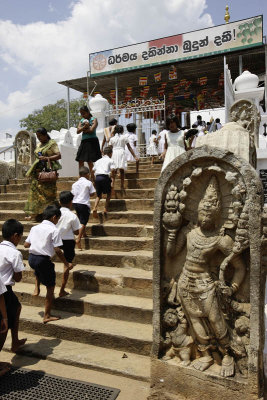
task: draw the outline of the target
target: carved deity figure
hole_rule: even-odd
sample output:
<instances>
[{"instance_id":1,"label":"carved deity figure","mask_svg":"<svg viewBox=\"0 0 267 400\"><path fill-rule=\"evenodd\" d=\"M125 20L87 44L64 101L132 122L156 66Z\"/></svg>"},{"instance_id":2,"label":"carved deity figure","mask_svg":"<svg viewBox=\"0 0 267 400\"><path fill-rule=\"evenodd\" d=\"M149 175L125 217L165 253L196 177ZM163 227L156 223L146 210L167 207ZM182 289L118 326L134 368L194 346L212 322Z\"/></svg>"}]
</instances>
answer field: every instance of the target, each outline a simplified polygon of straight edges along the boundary
<instances>
[{"instance_id":1,"label":"carved deity figure","mask_svg":"<svg viewBox=\"0 0 267 400\"><path fill-rule=\"evenodd\" d=\"M21 145L18 149L19 154L18 155L18 161L22 163L23 164L28 165L30 161L30 148L29 146L23 138Z\"/></svg>"},{"instance_id":2,"label":"carved deity figure","mask_svg":"<svg viewBox=\"0 0 267 400\"><path fill-rule=\"evenodd\" d=\"M185 226L177 234L182 222L177 220L177 225L174 229L174 223L165 218L164 225L168 232L167 251L168 256L173 257L183 250L185 243L187 252L185 262L181 273L177 280L177 292L176 297L181 305L182 309L190 327L190 332L197 348L199 356L191 364L196 370L205 371L214 363L213 353L221 355L221 375L225 377L233 376L235 372L235 362L231 350L231 337L223 307L224 301L230 303L233 295L238 290L244 279L246 272L246 268L241 256L237 254L231 257L230 264L233 270L230 282L221 281L214 279L214 264L216 260L226 259L232 252L234 242L232 238L223 231L217 224L222 207L218 182L216 177L212 176L209 181L203 197L198 206L198 224L190 230L189 226Z\"/></svg>"}]
</instances>

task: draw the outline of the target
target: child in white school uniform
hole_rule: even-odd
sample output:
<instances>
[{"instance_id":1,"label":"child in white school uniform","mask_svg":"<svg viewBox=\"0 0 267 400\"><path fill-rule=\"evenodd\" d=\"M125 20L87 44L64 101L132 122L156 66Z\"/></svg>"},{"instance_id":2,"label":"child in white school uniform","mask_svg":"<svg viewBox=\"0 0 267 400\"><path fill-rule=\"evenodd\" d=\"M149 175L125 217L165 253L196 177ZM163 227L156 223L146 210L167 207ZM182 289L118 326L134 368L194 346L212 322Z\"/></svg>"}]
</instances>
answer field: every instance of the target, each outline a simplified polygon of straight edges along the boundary
<instances>
[{"instance_id":1,"label":"child in white school uniform","mask_svg":"<svg viewBox=\"0 0 267 400\"><path fill-rule=\"evenodd\" d=\"M137 146L137 142L138 140L136 132L137 127L135 123L130 123L126 125L127 131L126 135L128 139L130 145L136 156L139 156ZM135 161L135 158L131 153L128 148L127 146L125 150L127 161ZM139 169L139 161L136 161L136 173L138 173Z\"/></svg>"},{"instance_id":2,"label":"child in white school uniform","mask_svg":"<svg viewBox=\"0 0 267 400\"><path fill-rule=\"evenodd\" d=\"M121 183L121 188L123 191L124 187L124 172L127 167L127 160L125 152L125 147L126 145L136 162L140 161L139 160L137 156L136 158L136 155L130 145L127 136L123 134L124 130L123 126L117 124L114 130L114 136L110 139L109 143L113 148L113 152L112 159L113 159L116 171L119 169L120 173ZM114 184L115 182L115 177L114 179Z\"/></svg>"},{"instance_id":3,"label":"child in white school uniform","mask_svg":"<svg viewBox=\"0 0 267 400\"><path fill-rule=\"evenodd\" d=\"M24 247L29 249L29 256L28 260L30 267L34 270L36 278L36 285L34 295L39 295L40 291L40 282L45 286L47 291L45 303L45 310L43 320L44 323L46 323L60 319L60 317L52 316L51 313L52 304L54 296L54 290L56 281L55 266L51 259L55 253L68 269L72 269L72 264L68 263L61 249L60 248L63 244L59 231L56 226L61 216L61 211L56 205L49 205L42 214L43 218L43 222L31 228L29 235L24 243Z\"/></svg>"},{"instance_id":4,"label":"child in white school uniform","mask_svg":"<svg viewBox=\"0 0 267 400\"><path fill-rule=\"evenodd\" d=\"M23 225L15 219L9 219L3 224L2 231L2 235L4 239L0 244L0 277L7 290L3 295L4 296L8 322L8 327L11 331L12 342L11 349L13 352L17 352L20 347L24 345L27 339L23 339L19 340L18 336L19 324L19 319L21 311L21 304L12 289L15 283L21 281L22 277L22 271L25 269L21 252L16 249L16 247L19 243L23 234ZM0 334L0 350L1 350L6 339L7 332Z\"/></svg>"},{"instance_id":5,"label":"child in white school uniform","mask_svg":"<svg viewBox=\"0 0 267 400\"><path fill-rule=\"evenodd\" d=\"M97 208L101 198L103 193L107 195L105 204L104 213L107 213L108 208L111 196L111 192L113 187L115 171L115 167L114 163L112 159L112 148L113 147L109 146L104 149L104 156L100 159L96 161L93 168L95 176L95 183L97 196L95 202L93 213L94 218L97 218Z\"/></svg>"},{"instance_id":6,"label":"child in white school uniform","mask_svg":"<svg viewBox=\"0 0 267 400\"><path fill-rule=\"evenodd\" d=\"M5 304L4 293L8 292L7 291L6 286L5 286L0 277L0 345L0 351L1 351L4 344L6 335L8 330L8 323L7 312ZM0 377L7 373L10 370L11 366L9 363L0 362Z\"/></svg>"},{"instance_id":7,"label":"child in white school uniform","mask_svg":"<svg viewBox=\"0 0 267 400\"><path fill-rule=\"evenodd\" d=\"M71 191L74 196L73 201L73 205L79 219L81 226L78 236L76 240L77 247L82 251L81 242L81 238L86 236L86 226L88 222L90 215L91 206L90 205L90 197L94 195L96 191L92 183L89 179L89 169L83 166L79 170L79 174L80 178L72 185L72 189Z\"/></svg>"},{"instance_id":8,"label":"child in white school uniform","mask_svg":"<svg viewBox=\"0 0 267 400\"><path fill-rule=\"evenodd\" d=\"M61 248L68 263L72 263L75 256L75 235L79 235L79 230L81 227L78 217L71 211L72 207L73 195L70 191L62 191L59 198L61 207L60 209L61 213L60 219L56 226L60 233L62 240L63 244ZM68 295L69 293L65 291L65 288L68 280L69 274L70 269L64 265L64 270L62 283L59 294L59 298Z\"/></svg>"},{"instance_id":9,"label":"child in white school uniform","mask_svg":"<svg viewBox=\"0 0 267 400\"><path fill-rule=\"evenodd\" d=\"M151 165L153 165L155 160L155 156L159 155L158 154L157 143L158 143L156 133L157 135L157 131L153 129L149 140L149 145L147 151L147 152L151 157Z\"/></svg>"}]
</instances>

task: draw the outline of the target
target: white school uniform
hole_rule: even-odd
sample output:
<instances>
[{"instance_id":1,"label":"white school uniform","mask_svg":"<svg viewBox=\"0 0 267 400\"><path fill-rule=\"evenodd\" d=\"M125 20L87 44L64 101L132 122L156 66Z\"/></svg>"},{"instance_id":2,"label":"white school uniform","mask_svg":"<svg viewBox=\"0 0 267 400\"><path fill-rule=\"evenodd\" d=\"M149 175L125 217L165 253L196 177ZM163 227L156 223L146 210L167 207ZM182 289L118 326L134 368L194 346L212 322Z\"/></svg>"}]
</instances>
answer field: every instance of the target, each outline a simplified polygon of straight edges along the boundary
<instances>
[{"instance_id":1,"label":"white school uniform","mask_svg":"<svg viewBox=\"0 0 267 400\"><path fill-rule=\"evenodd\" d=\"M147 149L147 154L148 154L152 156L158 155L158 152L156 144L154 141L156 139L156 135L154 134L152 134L149 139L149 145Z\"/></svg>"},{"instance_id":2,"label":"white school uniform","mask_svg":"<svg viewBox=\"0 0 267 400\"><path fill-rule=\"evenodd\" d=\"M0 277L0 295L4 294L7 290L5 285L4 285L2 280Z\"/></svg>"},{"instance_id":3,"label":"white school uniform","mask_svg":"<svg viewBox=\"0 0 267 400\"><path fill-rule=\"evenodd\" d=\"M16 283L13 279L14 272L21 272L25 269L21 252L17 250L14 244L9 241L5 240L0 243L0 278L2 282L5 286L12 286Z\"/></svg>"},{"instance_id":4,"label":"white school uniform","mask_svg":"<svg viewBox=\"0 0 267 400\"><path fill-rule=\"evenodd\" d=\"M108 156L109 155L104 155L104 156L95 162L93 170L94 170L95 176L100 175L106 175L110 176L111 171L115 169L115 165L113 159Z\"/></svg>"},{"instance_id":5,"label":"white school uniform","mask_svg":"<svg viewBox=\"0 0 267 400\"><path fill-rule=\"evenodd\" d=\"M82 204L87 205L89 209L90 207L90 197L94 192L95 194L95 189L91 181L90 181L84 177L80 177L72 186L72 190L71 191L74 196L73 201L74 204Z\"/></svg>"},{"instance_id":6,"label":"white school uniform","mask_svg":"<svg viewBox=\"0 0 267 400\"><path fill-rule=\"evenodd\" d=\"M127 136L123 134L119 135L117 132L114 137L111 138L109 144L113 146L113 152L112 159L114 163L116 169L127 169L127 161L125 151L125 147L129 142Z\"/></svg>"},{"instance_id":7,"label":"white school uniform","mask_svg":"<svg viewBox=\"0 0 267 400\"><path fill-rule=\"evenodd\" d=\"M138 156L137 151L137 139L138 141L137 134L135 133L129 132L124 135L128 138L128 140L130 145L134 152L136 156ZM135 161L135 159L130 152L127 146L126 146L125 150L126 154L126 157L127 161ZM136 142L136 147L135 145Z\"/></svg>"},{"instance_id":8,"label":"white school uniform","mask_svg":"<svg viewBox=\"0 0 267 400\"><path fill-rule=\"evenodd\" d=\"M55 225L51 221L45 220L41 223L31 228L29 235L25 241L30 244L29 253L36 255L42 255L52 257L55 253L54 248L62 246L63 244L59 231Z\"/></svg>"},{"instance_id":9,"label":"white school uniform","mask_svg":"<svg viewBox=\"0 0 267 400\"><path fill-rule=\"evenodd\" d=\"M181 154L185 152L184 141L184 131L180 130L177 132L173 132L167 131L166 136L168 146L164 161L162 168L162 172L166 167L166 166L178 156Z\"/></svg>"},{"instance_id":10,"label":"white school uniform","mask_svg":"<svg viewBox=\"0 0 267 400\"><path fill-rule=\"evenodd\" d=\"M168 131L165 129L161 131L158 136L158 153L159 155L162 154L165 148L165 136Z\"/></svg>"},{"instance_id":11,"label":"white school uniform","mask_svg":"<svg viewBox=\"0 0 267 400\"><path fill-rule=\"evenodd\" d=\"M75 239L74 232L80 229L81 225L78 218L76 214L73 213L70 209L65 207L61 207L60 212L61 210L61 216L59 221L56 226L56 227L59 231L62 240L73 240Z\"/></svg>"}]
</instances>

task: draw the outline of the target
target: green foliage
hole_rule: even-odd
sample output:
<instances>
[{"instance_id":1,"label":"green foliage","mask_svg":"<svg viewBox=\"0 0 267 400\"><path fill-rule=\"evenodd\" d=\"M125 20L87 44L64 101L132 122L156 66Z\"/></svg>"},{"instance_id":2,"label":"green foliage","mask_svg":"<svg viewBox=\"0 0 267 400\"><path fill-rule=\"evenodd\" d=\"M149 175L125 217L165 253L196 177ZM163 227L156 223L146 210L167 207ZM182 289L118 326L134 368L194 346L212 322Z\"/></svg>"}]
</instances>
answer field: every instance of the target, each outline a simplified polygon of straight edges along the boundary
<instances>
[{"instance_id":1,"label":"green foliage","mask_svg":"<svg viewBox=\"0 0 267 400\"><path fill-rule=\"evenodd\" d=\"M32 132L34 132L41 127L45 127L49 131L53 130L58 130L58 131L62 128L67 128L67 103L64 99L60 99L54 104L50 104L45 106L39 110L34 110L32 114L29 114L27 117L20 120L20 127ZM81 106L85 105L85 100L81 98L75 100L71 100L70 105L70 126L76 127L81 117L80 118L79 110Z\"/></svg>"}]
</instances>

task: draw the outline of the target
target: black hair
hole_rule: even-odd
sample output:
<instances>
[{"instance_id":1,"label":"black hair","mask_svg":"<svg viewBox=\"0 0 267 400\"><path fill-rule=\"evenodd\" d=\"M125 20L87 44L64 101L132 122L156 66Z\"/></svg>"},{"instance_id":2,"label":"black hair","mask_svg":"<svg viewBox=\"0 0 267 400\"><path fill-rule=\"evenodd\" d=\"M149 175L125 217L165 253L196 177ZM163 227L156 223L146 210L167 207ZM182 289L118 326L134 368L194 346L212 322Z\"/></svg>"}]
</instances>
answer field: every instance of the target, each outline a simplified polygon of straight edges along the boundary
<instances>
[{"instance_id":1,"label":"black hair","mask_svg":"<svg viewBox=\"0 0 267 400\"><path fill-rule=\"evenodd\" d=\"M3 224L2 229L2 235L5 240L9 240L16 232L18 235L22 235L23 233L24 228L22 224L18 221L15 219L9 219Z\"/></svg>"},{"instance_id":2,"label":"black hair","mask_svg":"<svg viewBox=\"0 0 267 400\"><path fill-rule=\"evenodd\" d=\"M153 129L155 130L152 130L152 134L157 134L157 130Z\"/></svg>"},{"instance_id":3,"label":"black hair","mask_svg":"<svg viewBox=\"0 0 267 400\"><path fill-rule=\"evenodd\" d=\"M188 130L185 134L185 138L188 139L193 136L194 136L198 133L198 129L192 128Z\"/></svg>"},{"instance_id":4,"label":"black hair","mask_svg":"<svg viewBox=\"0 0 267 400\"><path fill-rule=\"evenodd\" d=\"M112 146L108 146L106 148L105 146L103 153L105 154L103 155L108 155L112 154L113 150Z\"/></svg>"},{"instance_id":5,"label":"black hair","mask_svg":"<svg viewBox=\"0 0 267 400\"><path fill-rule=\"evenodd\" d=\"M220 118L216 118L215 121L215 123L220 123Z\"/></svg>"},{"instance_id":6,"label":"black hair","mask_svg":"<svg viewBox=\"0 0 267 400\"><path fill-rule=\"evenodd\" d=\"M137 127L135 123L131 123L127 124L126 129L127 127L128 132L135 132Z\"/></svg>"},{"instance_id":7,"label":"black hair","mask_svg":"<svg viewBox=\"0 0 267 400\"><path fill-rule=\"evenodd\" d=\"M176 115L172 115L168 117L166 121L166 126L168 130L170 126L171 121L172 122L175 122L177 126L178 129L180 126L180 124L177 116Z\"/></svg>"},{"instance_id":8,"label":"black hair","mask_svg":"<svg viewBox=\"0 0 267 400\"><path fill-rule=\"evenodd\" d=\"M59 208L55 205L48 205L43 212L42 216L43 220L50 220L53 216L59 217L61 216L61 212Z\"/></svg>"},{"instance_id":9,"label":"black hair","mask_svg":"<svg viewBox=\"0 0 267 400\"><path fill-rule=\"evenodd\" d=\"M112 126L117 125L117 121L118 123L117 119L114 118L109 121L109 126Z\"/></svg>"},{"instance_id":10,"label":"black hair","mask_svg":"<svg viewBox=\"0 0 267 400\"><path fill-rule=\"evenodd\" d=\"M198 125L197 124L193 124L192 127L193 128L197 128Z\"/></svg>"},{"instance_id":11,"label":"black hair","mask_svg":"<svg viewBox=\"0 0 267 400\"><path fill-rule=\"evenodd\" d=\"M198 119L202 120L202 116L201 115L197 115L197 120L200 120Z\"/></svg>"},{"instance_id":12,"label":"black hair","mask_svg":"<svg viewBox=\"0 0 267 400\"><path fill-rule=\"evenodd\" d=\"M90 172L88 167L82 166L81 168L80 166L79 172L79 176L82 176L80 177L88 175L89 173Z\"/></svg>"},{"instance_id":13,"label":"black hair","mask_svg":"<svg viewBox=\"0 0 267 400\"><path fill-rule=\"evenodd\" d=\"M207 122L207 125L211 125L211 123L209 122Z\"/></svg>"},{"instance_id":14,"label":"black hair","mask_svg":"<svg viewBox=\"0 0 267 400\"><path fill-rule=\"evenodd\" d=\"M43 136L47 136L50 141L51 138L49 134L48 135L46 128L42 127L40 129L39 127L36 131L36 135L38 133L42 135Z\"/></svg>"},{"instance_id":15,"label":"black hair","mask_svg":"<svg viewBox=\"0 0 267 400\"><path fill-rule=\"evenodd\" d=\"M121 125L116 125L114 131L115 135L117 132L119 134L123 134L124 130L123 126Z\"/></svg>"},{"instance_id":16,"label":"black hair","mask_svg":"<svg viewBox=\"0 0 267 400\"><path fill-rule=\"evenodd\" d=\"M87 106L88 105L83 105L85 106L80 107L80 112L83 111L89 113L90 116L92 116L91 112L90 111Z\"/></svg>"},{"instance_id":17,"label":"black hair","mask_svg":"<svg viewBox=\"0 0 267 400\"><path fill-rule=\"evenodd\" d=\"M59 198L61 206L62 205L67 205L73 200L74 196L71 191L62 191L60 194Z\"/></svg>"}]
</instances>

